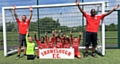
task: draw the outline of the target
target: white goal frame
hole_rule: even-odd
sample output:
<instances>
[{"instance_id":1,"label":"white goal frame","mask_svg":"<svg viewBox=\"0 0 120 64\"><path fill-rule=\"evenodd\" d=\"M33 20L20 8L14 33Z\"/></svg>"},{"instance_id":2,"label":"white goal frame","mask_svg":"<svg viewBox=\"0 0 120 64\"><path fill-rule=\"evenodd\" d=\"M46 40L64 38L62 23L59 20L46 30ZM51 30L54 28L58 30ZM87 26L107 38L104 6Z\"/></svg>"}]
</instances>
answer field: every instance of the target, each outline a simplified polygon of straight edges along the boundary
<instances>
[{"instance_id":1,"label":"white goal frame","mask_svg":"<svg viewBox=\"0 0 120 64\"><path fill-rule=\"evenodd\" d=\"M14 8L12 7L2 7L2 14L3 28L3 36L4 50L4 56L8 56L7 55L17 51L18 50L14 50L10 52L7 52L7 43L6 30L6 25L5 21L6 23L5 18L5 13L6 15L5 10L8 10ZM64 4L58 4L44 5L32 5L32 8L43 8L54 7L58 7L71 6L76 6L76 3L66 3ZM103 21L102 20L101 26L102 24L102 50L99 50L97 51L101 52L102 55L105 55L105 25ZM99 5L97 4L101 5L102 9L102 13L106 12L105 11L105 2L103 1L99 2L88 2L80 3L80 5ZM26 9L30 7L31 6L17 6L16 9ZM84 48L85 50L85 47L80 47L82 46L78 47L83 49Z\"/></svg>"}]
</instances>

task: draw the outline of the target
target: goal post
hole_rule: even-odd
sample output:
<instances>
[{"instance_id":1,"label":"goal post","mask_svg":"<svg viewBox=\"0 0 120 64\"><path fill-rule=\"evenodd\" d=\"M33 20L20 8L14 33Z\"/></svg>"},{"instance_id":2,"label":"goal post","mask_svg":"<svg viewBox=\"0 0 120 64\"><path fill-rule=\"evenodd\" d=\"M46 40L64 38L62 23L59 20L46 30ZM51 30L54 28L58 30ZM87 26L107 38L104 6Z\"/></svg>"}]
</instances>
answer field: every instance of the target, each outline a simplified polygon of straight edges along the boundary
<instances>
[{"instance_id":1,"label":"goal post","mask_svg":"<svg viewBox=\"0 0 120 64\"><path fill-rule=\"evenodd\" d=\"M6 20L5 14L6 16L5 10L10 10L14 7L2 7L2 19L3 23L2 21L3 25L3 35L4 49L4 56L8 56L7 55L17 51L18 50L13 50L9 52L7 52L7 39L6 35L7 37L6 32L6 23L5 18ZM76 6L76 3L67 3L63 4L57 4L43 5L32 5L33 10L35 8L47 8L60 7L74 6ZM101 24L102 28L102 36L101 34L102 38L101 36L102 40L101 50L96 50L98 51L103 55L105 55L105 25L103 21L102 22ZM83 4L84 6L87 5L100 5L102 9L101 10L102 12L100 13L104 13L105 11L105 2L103 1L99 2L88 2L80 3L81 7ZM27 9L31 6L16 6L16 9ZM86 48L84 46L80 46L80 48Z\"/></svg>"}]
</instances>

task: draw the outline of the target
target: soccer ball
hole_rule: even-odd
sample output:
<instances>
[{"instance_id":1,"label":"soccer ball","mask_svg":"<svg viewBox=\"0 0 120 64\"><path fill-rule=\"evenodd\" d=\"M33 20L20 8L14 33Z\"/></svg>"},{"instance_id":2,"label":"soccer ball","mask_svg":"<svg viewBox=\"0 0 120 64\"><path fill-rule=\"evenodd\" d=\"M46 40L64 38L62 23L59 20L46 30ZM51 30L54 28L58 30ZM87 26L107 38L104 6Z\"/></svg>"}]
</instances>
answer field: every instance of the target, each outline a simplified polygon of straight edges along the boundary
<instances>
[{"instance_id":1,"label":"soccer ball","mask_svg":"<svg viewBox=\"0 0 120 64\"><path fill-rule=\"evenodd\" d=\"M97 48L100 49L101 49L101 45L98 45Z\"/></svg>"}]
</instances>

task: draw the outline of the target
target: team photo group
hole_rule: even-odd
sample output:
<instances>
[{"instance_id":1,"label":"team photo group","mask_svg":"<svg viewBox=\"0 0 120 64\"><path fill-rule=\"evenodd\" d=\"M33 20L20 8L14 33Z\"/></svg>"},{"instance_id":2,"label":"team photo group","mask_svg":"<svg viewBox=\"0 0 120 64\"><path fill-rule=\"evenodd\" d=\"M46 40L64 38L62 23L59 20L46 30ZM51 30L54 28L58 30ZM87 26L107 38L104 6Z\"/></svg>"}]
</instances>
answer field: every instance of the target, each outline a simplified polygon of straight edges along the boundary
<instances>
[{"instance_id":1,"label":"team photo group","mask_svg":"<svg viewBox=\"0 0 120 64\"><path fill-rule=\"evenodd\" d=\"M59 54L59 53L69 56L74 55L72 56L79 58L83 58L81 57L85 58L88 57L89 53L89 47L92 43L92 49L91 49L92 51L91 56L95 58L97 58L96 53L97 42L98 32L100 24L100 21L104 19L104 17L110 14L114 11L118 9L119 5L115 6L114 7L113 9L103 14L96 15L98 14L95 13L97 13L95 9L91 9L90 12L90 14L83 10L81 6L80 7L80 2L77 0L75 1L76 5L78 8L81 14L82 13L86 19L86 23L85 40L85 50L83 54L83 57L82 55L80 51L80 46L81 38L83 37L82 35L83 33L78 31L77 36L72 35L72 31L69 31L69 35L64 34L66 33L60 33L63 31L59 30L56 31L56 30L51 31L52 36L48 36L48 34L46 31L43 37L42 35L39 40L37 37L37 33L35 30L34 35L35 36L31 36L31 32L30 34L29 29L30 22L32 18L33 10L32 6L29 7L30 13L29 17L27 19L26 15L22 15L22 17L23 18L19 19L16 12L16 6L13 6L13 10L16 21L18 25L18 32L19 36L18 43L18 51L16 59L20 59L22 57L20 56L22 45L24 48L24 56L28 57L27 58L27 60L34 60L36 58L43 58L40 56L42 56L52 53L56 53L54 54L53 54L53 58L61 58ZM37 43L37 50L35 47ZM73 52L69 51L72 50L73 50ZM46 49L47 51L43 50ZM69 50L68 50L66 49L71 49ZM65 57L64 55L63 57Z\"/></svg>"}]
</instances>

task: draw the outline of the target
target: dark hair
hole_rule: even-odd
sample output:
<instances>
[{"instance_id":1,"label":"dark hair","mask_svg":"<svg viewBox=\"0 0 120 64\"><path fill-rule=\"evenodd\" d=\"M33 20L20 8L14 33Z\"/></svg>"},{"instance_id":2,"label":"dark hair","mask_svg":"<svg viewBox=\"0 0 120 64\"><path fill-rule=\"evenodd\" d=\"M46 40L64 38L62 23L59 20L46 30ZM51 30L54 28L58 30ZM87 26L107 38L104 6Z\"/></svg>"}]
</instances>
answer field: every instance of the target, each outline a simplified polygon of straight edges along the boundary
<instances>
[{"instance_id":1,"label":"dark hair","mask_svg":"<svg viewBox=\"0 0 120 64\"><path fill-rule=\"evenodd\" d=\"M60 36L56 36L56 40L58 38L60 38Z\"/></svg>"},{"instance_id":2,"label":"dark hair","mask_svg":"<svg viewBox=\"0 0 120 64\"><path fill-rule=\"evenodd\" d=\"M92 10L97 11L95 9L91 9L92 12Z\"/></svg>"},{"instance_id":3,"label":"dark hair","mask_svg":"<svg viewBox=\"0 0 120 64\"><path fill-rule=\"evenodd\" d=\"M68 37L64 38L68 41L69 41L69 38Z\"/></svg>"},{"instance_id":4,"label":"dark hair","mask_svg":"<svg viewBox=\"0 0 120 64\"><path fill-rule=\"evenodd\" d=\"M40 37L44 39L44 36L42 36Z\"/></svg>"},{"instance_id":5,"label":"dark hair","mask_svg":"<svg viewBox=\"0 0 120 64\"><path fill-rule=\"evenodd\" d=\"M91 9L91 12L89 13L92 13L92 11L95 11L95 14L97 14L96 10L95 9Z\"/></svg>"},{"instance_id":6,"label":"dark hair","mask_svg":"<svg viewBox=\"0 0 120 64\"><path fill-rule=\"evenodd\" d=\"M76 38L78 37L73 37Z\"/></svg>"},{"instance_id":7,"label":"dark hair","mask_svg":"<svg viewBox=\"0 0 120 64\"><path fill-rule=\"evenodd\" d=\"M64 33L63 33L62 36L66 34Z\"/></svg>"},{"instance_id":8,"label":"dark hair","mask_svg":"<svg viewBox=\"0 0 120 64\"><path fill-rule=\"evenodd\" d=\"M44 43L45 38L44 37L45 36L41 36L42 39L43 37L43 42L42 40L41 43Z\"/></svg>"},{"instance_id":9,"label":"dark hair","mask_svg":"<svg viewBox=\"0 0 120 64\"><path fill-rule=\"evenodd\" d=\"M27 18L26 15L21 15L24 16Z\"/></svg>"},{"instance_id":10,"label":"dark hair","mask_svg":"<svg viewBox=\"0 0 120 64\"><path fill-rule=\"evenodd\" d=\"M29 33L28 36L29 37L31 37Z\"/></svg>"}]
</instances>

